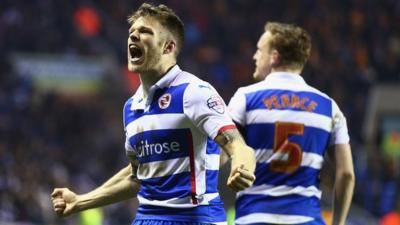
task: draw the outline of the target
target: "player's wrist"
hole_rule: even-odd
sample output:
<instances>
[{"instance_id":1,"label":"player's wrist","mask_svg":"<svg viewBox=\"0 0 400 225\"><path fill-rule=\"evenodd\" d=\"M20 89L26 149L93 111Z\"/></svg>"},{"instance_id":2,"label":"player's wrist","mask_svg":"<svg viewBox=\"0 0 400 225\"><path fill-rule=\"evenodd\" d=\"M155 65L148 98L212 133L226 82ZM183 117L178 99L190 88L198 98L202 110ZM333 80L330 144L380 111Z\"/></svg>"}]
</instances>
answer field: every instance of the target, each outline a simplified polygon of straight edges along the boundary
<instances>
[{"instance_id":1,"label":"player's wrist","mask_svg":"<svg viewBox=\"0 0 400 225\"><path fill-rule=\"evenodd\" d=\"M74 213L86 210L90 208L94 208L91 206L92 202L91 200L90 202L90 198L88 198L87 194L84 194L80 195L76 195L75 200L73 203L73 205L72 209L73 213Z\"/></svg>"}]
</instances>

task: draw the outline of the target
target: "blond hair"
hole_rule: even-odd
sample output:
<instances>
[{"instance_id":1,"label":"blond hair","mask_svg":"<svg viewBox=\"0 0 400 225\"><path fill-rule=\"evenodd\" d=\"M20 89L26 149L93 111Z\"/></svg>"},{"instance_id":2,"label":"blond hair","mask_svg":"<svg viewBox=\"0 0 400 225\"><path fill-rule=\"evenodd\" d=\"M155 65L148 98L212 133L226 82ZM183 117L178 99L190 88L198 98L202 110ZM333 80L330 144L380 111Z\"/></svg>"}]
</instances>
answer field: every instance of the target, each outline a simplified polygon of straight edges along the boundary
<instances>
[{"instance_id":1,"label":"blond hair","mask_svg":"<svg viewBox=\"0 0 400 225\"><path fill-rule=\"evenodd\" d=\"M309 34L305 30L300 27L291 24L287 24L275 22L267 22L265 26L265 31L269 31L271 33L272 37L269 43L269 48L277 50L280 56L280 61L278 67L282 66L285 67L303 68L308 59L310 55L311 47L311 39Z\"/></svg>"}]
</instances>

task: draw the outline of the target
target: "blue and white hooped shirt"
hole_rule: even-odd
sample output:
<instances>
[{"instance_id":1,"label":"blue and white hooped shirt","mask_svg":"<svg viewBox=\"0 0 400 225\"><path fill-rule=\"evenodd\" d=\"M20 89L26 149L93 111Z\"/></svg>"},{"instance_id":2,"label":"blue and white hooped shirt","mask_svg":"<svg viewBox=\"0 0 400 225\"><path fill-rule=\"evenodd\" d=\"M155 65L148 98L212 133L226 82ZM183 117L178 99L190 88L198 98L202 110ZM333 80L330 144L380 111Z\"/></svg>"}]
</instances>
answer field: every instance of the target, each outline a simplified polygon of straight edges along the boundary
<instances>
[{"instance_id":1,"label":"blue and white hooped shirt","mask_svg":"<svg viewBox=\"0 0 400 225\"><path fill-rule=\"evenodd\" d=\"M138 194L139 206L135 219L155 219L175 221L186 221L219 224L225 223L226 219L222 201L219 196L217 188L219 166L220 148L213 140L221 131L235 127L226 110L226 106L223 100L212 86L193 75L183 71L176 65L154 85L150 89L148 98L144 100L141 86L137 91L125 104L123 115L126 134L126 154L139 163L137 176L141 183L141 189Z\"/></svg>"},{"instance_id":2,"label":"blue and white hooped shirt","mask_svg":"<svg viewBox=\"0 0 400 225\"><path fill-rule=\"evenodd\" d=\"M265 80L239 89L232 98L228 107L233 120L242 126L247 144L255 150L257 164L255 173L256 179L253 186L237 194L235 224L269 223L286 224L295 224L313 221L320 221L320 202L321 194L318 175L322 166L325 151L330 145L348 143L349 139L345 117L342 113L333 99L307 84L300 75L281 72L276 72L267 76Z\"/></svg>"}]
</instances>

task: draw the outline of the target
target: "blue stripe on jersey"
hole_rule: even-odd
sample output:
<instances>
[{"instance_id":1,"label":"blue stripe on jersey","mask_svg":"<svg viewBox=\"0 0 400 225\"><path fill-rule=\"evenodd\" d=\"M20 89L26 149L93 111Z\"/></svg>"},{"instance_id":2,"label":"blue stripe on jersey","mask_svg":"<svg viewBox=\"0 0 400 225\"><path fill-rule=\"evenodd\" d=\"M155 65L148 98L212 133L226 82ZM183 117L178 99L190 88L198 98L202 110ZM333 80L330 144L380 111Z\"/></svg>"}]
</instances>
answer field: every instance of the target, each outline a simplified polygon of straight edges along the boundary
<instances>
[{"instance_id":1,"label":"blue stripe on jersey","mask_svg":"<svg viewBox=\"0 0 400 225\"><path fill-rule=\"evenodd\" d=\"M183 98L184 92L187 86L188 86L188 82L183 84L175 86L169 86L171 87L156 90L153 97L154 100L152 101L148 115L154 114L173 113L183 113ZM166 108L164 109L160 108L159 103L159 98L165 94L170 94L171 96L171 100L170 105Z\"/></svg>"},{"instance_id":2,"label":"blue stripe on jersey","mask_svg":"<svg viewBox=\"0 0 400 225\"><path fill-rule=\"evenodd\" d=\"M325 221L321 218L323 217L318 217L320 218L313 218L315 219L308 222L302 223L295 224L298 225L326 225ZM251 225L275 225L277 224L271 223L251 223ZM168 224L171 225L187 225L185 224ZM160 224L145 224L148 225L162 225ZM140 224L133 224L132 222L132 225L143 225L142 223ZM242 225L236 222L235 224L238 225Z\"/></svg>"},{"instance_id":3,"label":"blue stripe on jersey","mask_svg":"<svg viewBox=\"0 0 400 225\"><path fill-rule=\"evenodd\" d=\"M265 109L268 107L264 104L263 100L268 99L275 95L278 103L281 107L282 104L281 96L287 95L291 101L292 96L298 96L300 100L303 98L309 98L305 103L306 109L312 100L318 104L313 111L315 113L324 115L330 117L332 116L332 105L331 100L320 95L312 92L302 91L297 92L288 90L276 89L267 89L245 94L246 100L246 112L257 109ZM283 108L277 108L275 104L271 104L272 109L289 109L297 111L306 111L297 107Z\"/></svg>"},{"instance_id":4,"label":"blue stripe on jersey","mask_svg":"<svg viewBox=\"0 0 400 225\"><path fill-rule=\"evenodd\" d=\"M226 216L222 201L218 201L218 204L203 205L199 205L195 207L191 208L180 208L178 209L174 208L162 207L150 205L140 205L138 208L135 220L146 219L158 220L177 221L188 221L195 222L210 223L221 222L226 221Z\"/></svg>"},{"instance_id":5,"label":"blue stripe on jersey","mask_svg":"<svg viewBox=\"0 0 400 225\"><path fill-rule=\"evenodd\" d=\"M162 219L164 220L156 219L136 219L130 224L133 225L205 225L205 224L200 222L182 221L173 221ZM263 225L265 225L264 223Z\"/></svg>"},{"instance_id":6,"label":"blue stripe on jersey","mask_svg":"<svg viewBox=\"0 0 400 225\"><path fill-rule=\"evenodd\" d=\"M207 168L206 173L206 192L204 193L214 193L218 192L217 185L218 187L218 177L219 171L217 170L208 170ZM210 138L208 136L207 141L207 145L206 154L220 154L220 149L218 145Z\"/></svg>"},{"instance_id":7,"label":"blue stripe on jersey","mask_svg":"<svg viewBox=\"0 0 400 225\"><path fill-rule=\"evenodd\" d=\"M209 201L209 204L212 205L217 205L222 204L223 206L223 203L220 197L221 196L217 196L217 197Z\"/></svg>"},{"instance_id":8,"label":"blue stripe on jersey","mask_svg":"<svg viewBox=\"0 0 400 225\"><path fill-rule=\"evenodd\" d=\"M206 225L206 224L201 222L183 221L174 221L168 220L162 219L164 220L156 219L136 219L130 224L133 225ZM309 225L313 225L315 224L311 224ZM267 224L262 224L265 225ZM304 224L307 225L309 224Z\"/></svg>"},{"instance_id":9,"label":"blue stripe on jersey","mask_svg":"<svg viewBox=\"0 0 400 225\"><path fill-rule=\"evenodd\" d=\"M298 168L295 172L291 173L284 173L274 172L269 169L270 164L262 163L256 163L256 169L255 173L256 179L253 185L257 186L258 185L265 184L277 186L282 185L286 185L294 187L299 186L307 187L312 186L319 187L319 183L318 176L320 170L308 167L302 166Z\"/></svg>"},{"instance_id":10,"label":"blue stripe on jersey","mask_svg":"<svg viewBox=\"0 0 400 225\"><path fill-rule=\"evenodd\" d=\"M141 189L138 194L143 197L149 200L165 200L173 198L182 198L190 196L191 191L190 172L184 172L182 173L167 176L154 178L144 179L141 180Z\"/></svg>"},{"instance_id":11,"label":"blue stripe on jersey","mask_svg":"<svg viewBox=\"0 0 400 225\"><path fill-rule=\"evenodd\" d=\"M316 153L323 156L325 150L329 143L329 138L330 134L325 130L313 127L309 127L305 126L303 135L289 135L288 140L292 142L299 144L304 152ZM275 124L267 123L263 124L249 124L245 126L246 134L245 134L248 145L255 149L272 149L274 138L270 138L275 136Z\"/></svg>"},{"instance_id":12,"label":"blue stripe on jersey","mask_svg":"<svg viewBox=\"0 0 400 225\"><path fill-rule=\"evenodd\" d=\"M158 161L171 159L185 157L189 156L189 149L194 146L189 146L191 142L189 141L189 137L191 133L189 127L184 129L176 129L172 130L168 129L156 130L145 131L137 134L129 138L129 141L132 147L137 153L137 158L140 163L145 163L154 161Z\"/></svg>"},{"instance_id":13,"label":"blue stripe on jersey","mask_svg":"<svg viewBox=\"0 0 400 225\"><path fill-rule=\"evenodd\" d=\"M280 196L278 197L262 195L244 195L239 197L236 202L236 218L246 215L254 213L269 213L274 214L295 215L299 215L311 217L316 218L320 216L320 205L318 197L308 197L292 194L294 195Z\"/></svg>"},{"instance_id":14,"label":"blue stripe on jersey","mask_svg":"<svg viewBox=\"0 0 400 225\"><path fill-rule=\"evenodd\" d=\"M148 115L160 114L169 113L183 113L183 98L184 92L189 83L179 85L170 87L156 90L153 96L153 100L148 111L144 112L143 110L139 110L131 111L131 107L133 100L133 98L128 99L124 107L124 125L125 127L131 122L143 116ZM171 94L170 102L169 106L165 109L161 109L158 102L160 97L165 94Z\"/></svg>"},{"instance_id":15,"label":"blue stripe on jersey","mask_svg":"<svg viewBox=\"0 0 400 225\"><path fill-rule=\"evenodd\" d=\"M218 145L210 138L208 136L207 141L207 147L206 154L220 154L220 149Z\"/></svg>"},{"instance_id":16,"label":"blue stripe on jersey","mask_svg":"<svg viewBox=\"0 0 400 225\"><path fill-rule=\"evenodd\" d=\"M133 98L129 98L125 103L123 110L123 121L125 129L126 127L129 123L133 121L133 116L134 118L133 112L131 110L131 105L133 101Z\"/></svg>"},{"instance_id":17,"label":"blue stripe on jersey","mask_svg":"<svg viewBox=\"0 0 400 225\"><path fill-rule=\"evenodd\" d=\"M218 183L218 177L219 171L217 170L206 170L206 189L205 193L214 193L218 192L218 187L217 189Z\"/></svg>"}]
</instances>

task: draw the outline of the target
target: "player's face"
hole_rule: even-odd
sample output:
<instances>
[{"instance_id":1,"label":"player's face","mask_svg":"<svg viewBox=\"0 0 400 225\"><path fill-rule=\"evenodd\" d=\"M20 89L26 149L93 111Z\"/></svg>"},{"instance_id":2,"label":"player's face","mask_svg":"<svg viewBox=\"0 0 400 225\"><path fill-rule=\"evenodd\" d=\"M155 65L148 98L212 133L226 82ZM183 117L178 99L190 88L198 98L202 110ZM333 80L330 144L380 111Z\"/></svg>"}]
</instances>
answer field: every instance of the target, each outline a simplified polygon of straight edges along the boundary
<instances>
[{"instance_id":1,"label":"player's face","mask_svg":"<svg viewBox=\"0 0 400 225\"><path fill-rule=\"evenodd\" d=\"M128 59L128 69L133 72L143 73L157 69L161 63L161 56L163 51L163 47L166 40L166 34L167 32L163 26L155 19L151 17L140 17L132 24L129 30L128 45L128 49L127 53Z\"/></svg>"},{"instance_id":2,"label":"player's face","mask_svg":"<svg viewBox=\"0 0 400 225\"><path fill-rule=\"evenodd\" d=\"M272 66L271 57L271 52L269 46L269 42L272 37L271 33L267 30L260 38L257 44L257 50L253 58L255 60L255 64L256 66L255 71L253 74L254 79L258 81L263 80L271 71Z\"/></svg>"}]
</instances>

